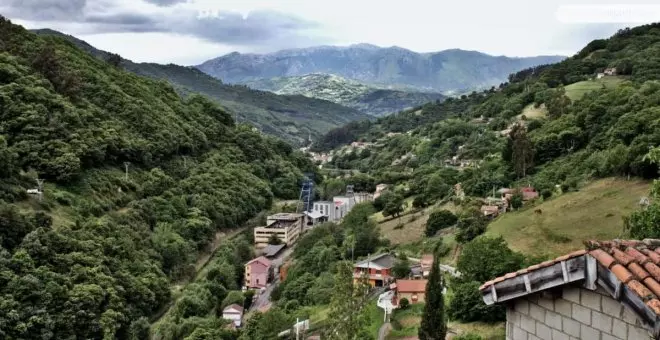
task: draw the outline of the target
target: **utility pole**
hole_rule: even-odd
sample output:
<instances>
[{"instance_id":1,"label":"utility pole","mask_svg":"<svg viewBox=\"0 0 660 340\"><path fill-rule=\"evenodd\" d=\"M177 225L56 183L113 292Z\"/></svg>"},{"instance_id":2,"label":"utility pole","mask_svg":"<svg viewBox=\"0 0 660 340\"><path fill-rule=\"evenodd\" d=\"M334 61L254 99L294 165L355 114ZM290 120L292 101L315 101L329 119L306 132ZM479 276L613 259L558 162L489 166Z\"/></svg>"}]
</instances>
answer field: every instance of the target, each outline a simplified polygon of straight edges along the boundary
<instances>
[{"instance_id":1,"label":"utility pole","mask_svg":"<svg viewBox=\"0 0 660 340\"><path fill-rule=\"evenodd\" d=\"M130 162L124 162L125 170L125 181L128 181L128 173Z\"/></svg>"}]
</instances>

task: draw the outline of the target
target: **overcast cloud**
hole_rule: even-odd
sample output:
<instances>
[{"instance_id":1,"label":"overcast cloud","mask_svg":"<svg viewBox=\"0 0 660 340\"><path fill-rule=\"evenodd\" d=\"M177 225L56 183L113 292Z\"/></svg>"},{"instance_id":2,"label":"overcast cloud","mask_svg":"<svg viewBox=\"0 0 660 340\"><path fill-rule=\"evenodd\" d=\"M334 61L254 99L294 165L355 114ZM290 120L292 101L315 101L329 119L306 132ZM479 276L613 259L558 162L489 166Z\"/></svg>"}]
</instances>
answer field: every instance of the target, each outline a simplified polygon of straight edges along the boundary
<instances>
[{"instance_id":1,"label":"overcast cloud","mask_svg":"<svg viewBox=\"0 0 660 340\"><path fill-rule=\"evenodd\" d=\"M74 35L100 48L114 52L132 60L167 63L194 64L230 52L269 52L281 49L327 44L345 45L364 42L384 46L398 46L421 52L429 52L452 48L476 50L495 55L523 56L556 54L571 55L593 39L607 37L624 27L642 23L563 23L556 15L562 5L618 3L616 1L526 0L464 0L451 2L431 0L382 1L374 0L120 0L0 0L0 13L29 28L50 28ZM654 4L654 0L633 0L640 4Z\"/></svg>"}]
</instances>

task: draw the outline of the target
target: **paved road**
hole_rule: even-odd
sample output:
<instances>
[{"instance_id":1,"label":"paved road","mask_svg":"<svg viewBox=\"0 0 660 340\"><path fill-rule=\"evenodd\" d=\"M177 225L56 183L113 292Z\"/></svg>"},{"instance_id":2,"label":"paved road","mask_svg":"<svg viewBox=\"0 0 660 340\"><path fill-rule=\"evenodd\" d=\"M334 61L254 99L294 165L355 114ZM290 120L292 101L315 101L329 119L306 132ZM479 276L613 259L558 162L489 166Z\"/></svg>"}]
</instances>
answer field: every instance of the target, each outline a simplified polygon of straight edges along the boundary
<instances>
[{"instance_id":1,"label":"paved road","mask_svg":"<svg viewBox=\"0 0 660 340\"><path fill-rule=\"evenodd\" d=\"M275 274L273 281L263 292L256 291L257 297L253 302L249 310L251 311L260 309L267 306L270 302L270 296L273 290L279 283L279 275ZM278 257L272 260L273 265L278 268L290 257L293 252L294 248L290 247L285 249Z\"/></svg>"},{"instance_id":2,"label":"paved road","mask_svg":"<svg viewBox=\"0 0 660 340\"><path fill-rule=\"evenodd\" d=\"M392 328L391 324L388 322L386 323L385 323L380 327L378 336L378 340L385 340L386 337L389 333Z\"/></svg>"}]
</instances>

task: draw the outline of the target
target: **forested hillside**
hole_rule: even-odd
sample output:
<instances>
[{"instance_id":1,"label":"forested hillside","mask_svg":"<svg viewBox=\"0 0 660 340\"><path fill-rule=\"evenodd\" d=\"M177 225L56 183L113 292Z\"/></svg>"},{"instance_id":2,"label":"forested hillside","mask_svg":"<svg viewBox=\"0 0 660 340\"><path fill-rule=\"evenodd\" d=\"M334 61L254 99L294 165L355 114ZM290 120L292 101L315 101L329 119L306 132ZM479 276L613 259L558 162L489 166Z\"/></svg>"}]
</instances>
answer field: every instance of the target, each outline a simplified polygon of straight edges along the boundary
<instances>
[{"instance_id":1,"label":"forested hillside","mask_svg":"<svg viewBox=\"0 0 660 340\"><path fill-rule=\"evenodd\" d=\"M363 113L375 116L382 116L433 101L442 100L446 97L440 93L394 90L370 86L338 76L329 74L310 74L296 77L281 77L251 81L244 83L249 87L272 92L282 95L288 95L299 94L309 97L327 100L358 110Z\"/></svg>"},{"instance_id":2,"label":"forested hillside","mask_svg":"<svg viewBox=\"0 0 660 340\"><path fill-rule=\"evenodd\" d=\"M468 195L484 196L495 187L512 185L516 181L531 183L540 189L548 189L562 183L572 186L587 178L621 175L648 177L656 176L656 166L643 159L650 147L660 144L660 25L655 24L622 30L609 39L594 41L573 57L558 64L525 70L510 76L510 82L483 92L450 99L379 119L374 122L355 122L332 131L316 143L316 150L326 150L356 140L374 142L371 147L361 152L337 152L332 162L338 167L364 170L387 182L410 179L410 195L423 192L427 181L434 176L442 176L448 186L461 181ZM463 169L444 166L453 156L459 160L476 162L476 166ZM606 76L601 80L617 80L590 87L581 86L600 83L593 79L607 68L616 69L616 75ZM571 95L580 86L591 89L579 97Z\"/></svg>"},{"instance_id":3,"label":"forested hillside","mask_svg":"<svg viewBox=\"0 0 660 340\"><path fill-rule=\"evenodd\" d=\"M192 92L202 94L214 100L234 116L241 122L249 122L264 132L286 140L296 145L305 143L309 136L318 136L333 128L355 120L365 119L369 116L354 109L328 101L297 95L276 95L270 92L254 90L242 85L228 85L194 68L172 64L164 65L152 63L136 63L111 53L99 50L85 42L72 36L48 29L34 31L41 35L53 35L62 37L102 60L106 60L138 75L160 80L165 80L172 84L177 92L185 96Z\"/></svg>"},{"instance_id":4,"label":"forested hillside","mask_svg":"<svg viewBox=\"0 0 660 340\"><path fill-rule=\"evenodd\" d=\"M170 282L193 275L196 258L218 231L239 227L245 221L270 206L274 198L296 198L302 171L315 171L309 161L283 141L263 136L246 125L236 125L231 115L203 97L192 95L182 99L169 83L140 77L92 56L58 36L38 36L0 17L0 339L144 339L148 333L149 318L170 301ZM225 291L220 281L210 281L200 289L213 298ZM242 279L242 266L237 266L237 273L220 275L223 283L234 285ZM45 180L43 196L26 194L27 189L37 188L37 179Z\"/></svg>"}]
</instances>

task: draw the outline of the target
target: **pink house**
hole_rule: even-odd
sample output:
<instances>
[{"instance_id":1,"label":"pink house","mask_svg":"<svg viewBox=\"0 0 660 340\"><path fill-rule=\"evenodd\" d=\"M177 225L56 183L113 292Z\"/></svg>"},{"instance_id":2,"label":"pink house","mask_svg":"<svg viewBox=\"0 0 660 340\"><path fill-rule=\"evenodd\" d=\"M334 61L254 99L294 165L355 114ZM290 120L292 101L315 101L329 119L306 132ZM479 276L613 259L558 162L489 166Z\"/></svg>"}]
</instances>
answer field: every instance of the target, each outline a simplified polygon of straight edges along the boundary
<instances>
[{"instance_id":1,"label":"pink house","mask_svg":"<svg viewBox=\"0 0 660 340\"><path fill-rule=\"evenodd\" d=\"M271 261L264 257L263 255L248 262L245 266L245 286L249 288L261 288L266 286L272 276L272 268Z\"/></svg>"}]
</instances>

